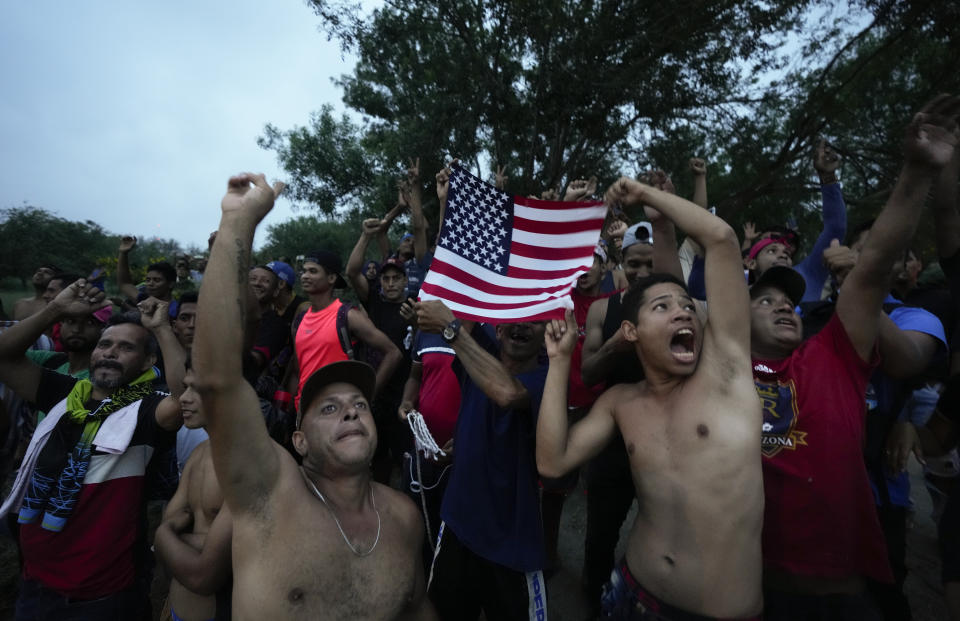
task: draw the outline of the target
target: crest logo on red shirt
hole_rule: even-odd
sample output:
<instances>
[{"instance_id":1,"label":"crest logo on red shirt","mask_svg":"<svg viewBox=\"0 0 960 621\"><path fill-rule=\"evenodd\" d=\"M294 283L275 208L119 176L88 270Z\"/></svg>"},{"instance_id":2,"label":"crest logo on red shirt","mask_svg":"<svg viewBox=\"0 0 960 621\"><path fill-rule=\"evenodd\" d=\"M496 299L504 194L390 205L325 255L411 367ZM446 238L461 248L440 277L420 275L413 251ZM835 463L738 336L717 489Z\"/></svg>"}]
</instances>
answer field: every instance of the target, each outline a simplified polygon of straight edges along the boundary
<instances>
[{"instance_id":1,"label":"crest logo on red shirt","mask_svg":"<svg viewBox=\"0 0 960 621\"><path fill-rule=\"evenodd\" d=\"M783 450L796 450L797 446L807 445L805 438L807 433L795 429L797 422L798 410L795 387L792 380L785 383L777 383L762 382L755 379L756 388L762 404L763 418L761 447L763 456L772 458Z\"/></svg>"}]
</instances>

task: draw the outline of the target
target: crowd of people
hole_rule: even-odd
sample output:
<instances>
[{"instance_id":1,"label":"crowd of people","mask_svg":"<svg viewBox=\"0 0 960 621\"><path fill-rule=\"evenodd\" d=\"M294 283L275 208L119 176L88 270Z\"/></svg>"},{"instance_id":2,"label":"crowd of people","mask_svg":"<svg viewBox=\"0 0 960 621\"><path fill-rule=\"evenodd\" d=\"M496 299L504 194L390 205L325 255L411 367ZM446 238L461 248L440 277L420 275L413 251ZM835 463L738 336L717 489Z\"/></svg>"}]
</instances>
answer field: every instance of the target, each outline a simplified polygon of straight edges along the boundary
<instances>
[{"instance_id":1,"label":"crowd of people","mask_svg":"<svg viewBox=\"0 0 960 621\"><path fill-rule=\"evenodd\" d=\"M912 495L930 494L939 530L945 606L960 620L960 492L956 488L960 434L960 356L949 355L960 311L960 98L941 95L914 116L904 140L902 172L878 217L848 229L837 154L823 141L812 158L823 199L823 229L805 252L799 232L775 223L745 226L742 239L708 208L706 162L692 157L693 200L680 197L662 170L614 182L602 196L609 210L592 259L569 289L572 309L549 321L476 322L457 316L457 303L418 298L439 241L428 238L418 160L413 161L386 216L365 220L346 263L329 248L303 249L302 259L253 262L253 234L283 188L249 172L231 177L204 265L182 258L148 265L143 283L134 282L129 259L137 239L125 236L120 242L115 297L108 299L98 273L85 277L42 264L33 276L34 296L18 301L0 333L0 471L9 490L0 512L21 558L16 620L153 619L150 594L164 593L164 619L548 619L548 581L559 566L560 521L566 497L581 484L588 493L582 583L591 618L640 619L910 620L904 585ZM929 201L936 234L937 267L924 270L913 238ZM537 198L561 202L588 200L598 192L595 178ZM912 454L923 464L926 490L911 489L906 467ZM441 222L446 208L451 169L435 175ZM405 211L410 226L393 250L387 233ZM635 500L638 511L625 542L618 535ZM160 520L148 521L148 505L163 507Z\"/></svg>"}]
</instances>

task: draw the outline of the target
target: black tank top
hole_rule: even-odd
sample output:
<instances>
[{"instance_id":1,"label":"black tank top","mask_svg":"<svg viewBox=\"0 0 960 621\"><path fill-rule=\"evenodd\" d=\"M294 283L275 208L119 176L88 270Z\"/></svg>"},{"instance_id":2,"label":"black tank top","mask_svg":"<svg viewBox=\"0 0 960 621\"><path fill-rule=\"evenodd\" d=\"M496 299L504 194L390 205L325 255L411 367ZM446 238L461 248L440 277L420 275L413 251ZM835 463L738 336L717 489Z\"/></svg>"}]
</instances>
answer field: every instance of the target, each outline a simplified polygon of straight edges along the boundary
<instances>
[{"instance_id":1,"label":"black tank top","mask_svg":"<svg viewBox=\"0 0 960 621\"><path fill-rule=\"evenodd\" d=\"M621 383L635 383L641 381L644 377L642 367L634 352L625 352L616 355L617 359L614 370L608 377L604 378L608 387ZM602 328L604 342L610 339L619 329L623 320L622 296L618 293L609 297L607 309Z\"/></svg>"}]
</instances>

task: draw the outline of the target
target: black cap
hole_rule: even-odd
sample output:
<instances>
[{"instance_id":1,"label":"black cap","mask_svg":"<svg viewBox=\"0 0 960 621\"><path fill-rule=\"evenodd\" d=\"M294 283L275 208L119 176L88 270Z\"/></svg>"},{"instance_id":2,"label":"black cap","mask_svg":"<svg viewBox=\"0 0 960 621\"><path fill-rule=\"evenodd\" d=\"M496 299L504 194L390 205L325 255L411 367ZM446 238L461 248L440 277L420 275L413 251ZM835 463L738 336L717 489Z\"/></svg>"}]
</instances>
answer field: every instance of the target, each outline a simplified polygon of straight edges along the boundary
<instances>
[{"instance_id":1,"label":"black cap","mask_svg":"<svg viewBox=\"0 0 960 621\"><path fill-rule=\"evenodd\" d=\"M784 266L773 266L765 271L753 284L750 289L751 297L757 292L764 288L772 286L783 291L795 306L799 304L803 297L806 287L805 278L792 268Z\"/></svg>"},{"instance_id":2,"label":"black cap","mask_svg":"<svg viewBox=\"0 0 960 621\"><path fill-rule=\"evenodd\" d=\"M327 386L333 383L343 382L357 387L370 404L372 403L376 381L376 373L370 365L356 360L344 360L325 365L313 373L306 381L301 392L298 413L296 423L296 429L300 428L302 417L318 394Z\"/></svg>"},{"instance_id":3,"label":"black cap","mask_svg":"<svg viewBox=\"0 0 960 621\"><path fill-rule=\"evenodd\" d=\"M313 262L323 267L328 274L336 274L337 278L334 284L334 288L346 288L347 284L341 275L342 269L342 263L340 257L336 253L325 250L314 250L305 256L303 262Z\"/></svg>"}]
</instances>

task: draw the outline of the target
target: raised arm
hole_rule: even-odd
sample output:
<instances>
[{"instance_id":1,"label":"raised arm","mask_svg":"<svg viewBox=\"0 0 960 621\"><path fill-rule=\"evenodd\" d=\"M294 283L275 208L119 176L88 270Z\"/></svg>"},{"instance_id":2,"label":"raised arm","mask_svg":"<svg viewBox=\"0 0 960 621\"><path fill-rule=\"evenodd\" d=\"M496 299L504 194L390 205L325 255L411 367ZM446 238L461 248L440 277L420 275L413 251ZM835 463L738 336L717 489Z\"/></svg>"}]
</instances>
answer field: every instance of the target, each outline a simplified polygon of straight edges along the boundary
<instances>
[{"instance_id":1,"label":"raised arm","mask_svg":"<svg viewBox=\"0 0 960 621\"><path fill-rule=\"evenodd\" d=\"M370 218L363 221L361 233L349 257L345 267L345 271L347 278L354 289L360 302L365 303L369 300L369 284L365 276L362 272L365 255L371 238L380 236L385 228L384 221L376 218Z\"/></svg>"},{"instance_id":2,"label":"raised arm","mask_svg":"<svg viewBox=\"0 0 960 621\"><path fill-rule=\"evenodd\" d=\"M929 189L940 169L950 161L958 139L955 118L960 111L960 99L941 95L929 103L910 123L904 143L905 163L891 195L872 227L855 265L843 283L835 311L859 355L865 360L871 357L878 333L882 303L889 289L891 267L897 258L904 253L917 228L920 213Z\"/></svg>"},{"instance_id":3,"label":"raised arm","mask_svg":"<svg viewBox=\"0 0 960 621\"><path fill-rule=\"evenodd\" d=\"M694 192L691 201L706 210L708 206L706 176L706 162L700 158L689 158L689 168L694 180ZM688 235L678 249L678 255L683 273L682 281L687 282L694 265L695 258L702 253L701 247Z\"/></svg>"},{"instance_id":4,"label":"raised arm","mask_svg":"<svg viewBox=\"0 0 960 621\"><path fill-rule=\"evenodd\" d=\"M215 469L227 503L235 514L250 511L261 505L275 485L279 475L279 457L263 423L258 399L253 389L244 379L242 371L242 345L236 336L243 331L246 318L246 294L251 246L256 226L273 206L276 194L283 187L271 188L263 176L244 173L231 178L221 204L222 214L219 231L213 246L200 293L195 341L192 353L197 389L201 395L208 422L207 428Z\"/></svg>"},{"instance_id":5,"label":"raised arm","mask_svg":"<svg viewBox=\"0 0 960 621\"><path fill-rule=\"evenodd\" d=\"M955 149L953 157L948 165L943 168L937 180L933 197L933 206L935 222L935 232L938 255L942 260L954 257L960 249L960 213L958 213L958 181L960 181L960 149Z\"/></svg>"},{"instance_id":6,"label":"raised arm","mask_svg":"<svg viewBox=\"0 0 960 621\"><path fill-rule=\"evenodd\" d=\"M805 278L806 288L803 301L819 301L822 289L829 275L823 256L834 239L843 240L846 235L846 207L836 173L840 165L840 158L822 139L815 152L814 163L821 185L823 228L806 258L794 268Z\"/></svg>"},{"instance_id":7,"label":"raised arm","mask_svg":"<svg viewBox=\"0 0 960 621\"><path fill-rule=\"evenodd\" d=\"M104 293L81 278L65 288L49 303L36 313L0 332L0 381L8 386L23 399L31 402L35 400L41 377L41 369L24 355L48 327L68 316L86 316L104 306Z\"/></svg>"},{"instance_id":8,"label":"raised arm","mask_svg":"<svg viewBox=\"0 0 960 621\"><path fill-rule=\"evenodd\" d=\"M704 159L694 157L689 159L689 167L693 177L694 183L694 191L692 201L703 209L708 209L708 202L706 176L706 164Z\"/></svg>"},{"instance_id":9,"label":"raised arm","mask_svg":"<svg viewBox=\"0 0 960 621\"><path fill-rule=\"evenodd\" d=\"M567 310L563 320L551 320L546 327L545 341L549 362L537 423L536 440L536 456L538 470L542 476L557 478L564 475L600 452L614 433L616 425L610 411L605 405L609 399L604 399L608 392L602 396L584 419L568 430L567 403L568 381L572 354L576 344L578 330L572 311Z\"/></svg>"},{"instance_id":10,"label":"raised arm","mask_svg":"<svg viewBox=\"0 0 960 621\"><path fill-rule=\"evenodd\" d=\"M449 189L449 177L452 167L459 165L459 159L454 158L450 163L435 175L436 181L436 190L439 202L438 229L437 238L439 241L439 237L445 215L445 211L447 204L447 200ZM503 177L505 183L507 177Z\"/></svg>"},{"instance_id":11,"label":"raised arm","mask_svg":"<svg viewBox=\"0 0 960 621\"><path fill-rule=\"evenodd\" d=\"M117 272L118 286L122 294L131 300L135 300L138 296L138 292L133 283L129 265L129 254L137 244L137 238L133 236L123 236L120 243L118 257Z\"/></svg>"},{"instance_id":12,"label":"raised arm","mask_svg":"<svg viewBox=\"0 0 960 621\"><path fill-rule=\"evenodd\" d=\"M161 428L171 431L177 431L183 423L178 399L185 389L184 383L186 354L175 335L170 324L168 312L169 303L150 297L137 304L143 326L153 334L158 343L164 364L164 375L170 394L158 405L155 415L157 423Z\"/></svg>"},{"instance_id":13,"label":"raised arm","mask_svg":"<svg viewBox=\"0 0 960 621\"><path fill-rule=\"evenodd\" d=\"M472 336L465 322L451 344L457 357L472 380L489 398L502 408L521 408L529 405L530 397L525 386L508 372L500 361L480 346ZM455 319L453 313L441 300L422 301L415 305L420 329L426 332L439 333Z\"/></svg>"},{"instance_id":14,"label":"raised arm","mask_svg":"<svg viewBox=\"0 0 960 621\"><path fill-rule=\"evenodd\" d=\"M427 251L426 231L427 223L422 207L422 192L419 173L420 162L419 157L415 160L409 159L410 167L407 172L406 193L405 198L411 210L411 225L414 242L414 252L415 258L418 263L422 261Z\"/></svg>"},{"instance_id":15,"label":"raised arm","mask_svg":"<svg viewBox=\"0 0 960 621\"><path fill-rule=\"evenodd\" d=\"M659 211L651 210L646 214L652 226L653 238L653 268L656 273L668 273L685 282L677 245L675 227L673 222L667 218L662 217ZM675 187L667 175L661 169L651 173L651 178L654 182L654 187L670 194L675 194Z\"/></svg>"},{"instance_id":16,"label":"raised arm","mask_svg":"<svg viewBox=\"0 0 960 621\"><path fill-rule=\"evenodd\" d=\"M707 298L709 302L709 320L704 337L713 341L718 350L748 361L749 357L749 300L746 283L743 277L741 256L736 235L729 225L721 219L691 202L674 195L623 177L607 191L609 200L629 204L646 204L657 210L699 243L705 251L705 279Z\"/></svg>"},{"instance_id":17,"label":"raised arm","mask_svg":"<svg viewBox=\"0 0 960 621\"><path fill-rule=\"evenodd\" d=\"M379 393L389 380L397 366L402 361L402 353L386 335L374 325L367 315L358 308L351 308L348 314L348 323L350 332L369 347L379 351L383 356L381 362L376 371L376 386L375 393Z\"/></svg>"}]
</instances>

